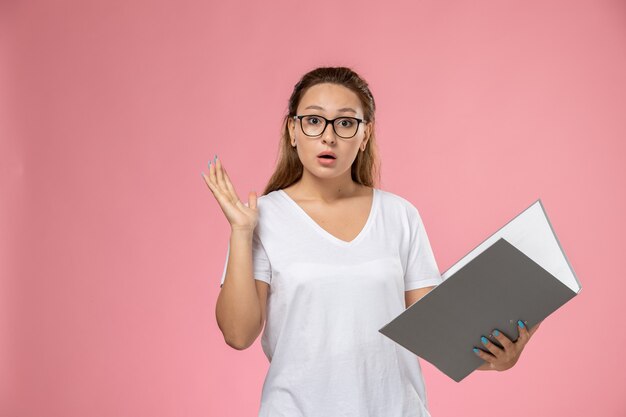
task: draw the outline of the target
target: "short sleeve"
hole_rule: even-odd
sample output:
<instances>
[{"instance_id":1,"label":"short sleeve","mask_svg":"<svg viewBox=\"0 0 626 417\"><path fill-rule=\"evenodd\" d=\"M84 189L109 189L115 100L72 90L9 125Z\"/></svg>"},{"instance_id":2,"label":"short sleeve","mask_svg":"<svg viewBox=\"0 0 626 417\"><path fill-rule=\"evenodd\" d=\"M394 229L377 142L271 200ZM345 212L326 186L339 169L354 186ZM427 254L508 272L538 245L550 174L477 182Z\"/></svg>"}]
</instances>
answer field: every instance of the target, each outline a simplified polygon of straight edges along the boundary
<instances>
[{"instance_id":1,"label":"short sleeve","mask_svg":"<svg viewBox=\"0 0 626 417\"><path fill-rule=\"evenodd\" d=\"M410 231L410 241L405 273L404 277L405 291L438 285L443 281L430 244L425 228L418 210L410 203L408 208Z\"/></svg>"},{"instance_id":2,"label":"short sleeve","mask_svg":"<svg viewBox=\"0 0 626 417\"><path fill-rule=\"evenodd\" d=\"M253 234L252 248L253 268L253 275L255 279L263 281L269 284L271 283L271 266L266 252L258 235L256 228ZM224 283L230 251L230 240L229 240L225 262L220 284L220 289Z\"/></svg>"}]
</instances>

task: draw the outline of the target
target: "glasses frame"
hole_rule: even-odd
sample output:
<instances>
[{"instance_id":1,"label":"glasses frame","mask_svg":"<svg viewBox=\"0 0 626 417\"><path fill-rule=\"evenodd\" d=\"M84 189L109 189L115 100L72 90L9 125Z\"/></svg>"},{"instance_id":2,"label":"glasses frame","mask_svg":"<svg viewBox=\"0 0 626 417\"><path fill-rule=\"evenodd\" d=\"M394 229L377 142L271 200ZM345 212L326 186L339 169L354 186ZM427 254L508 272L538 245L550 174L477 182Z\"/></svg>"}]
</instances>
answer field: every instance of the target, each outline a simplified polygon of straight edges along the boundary
<instances>
[{"instance_id":1,"label":"glasses frame","mask_svg":"<svg viewBox=\"0 0 626 417\"><path fill-rule=\"evenodd\" d=\"M330 122L334 132L339 138L346 139L350 139L356 136L358 132L360 124L366 122L362 119L350 116L343 116L332 119L329 120L322 116L314 114L309 114L305 115L296 115L291 117L295 120L300 120L300 124L301 130L303 134L309 137L318 137L322 136ZM320 134L316 135L310 135L305 132L301 122L302 118L312 116L320 118L324 120L325 124ZM354 134L348 137L341 136L336 130L334 123L337 119L347 119L357 120L357 127Z\"/></svg>"}]
</instances>

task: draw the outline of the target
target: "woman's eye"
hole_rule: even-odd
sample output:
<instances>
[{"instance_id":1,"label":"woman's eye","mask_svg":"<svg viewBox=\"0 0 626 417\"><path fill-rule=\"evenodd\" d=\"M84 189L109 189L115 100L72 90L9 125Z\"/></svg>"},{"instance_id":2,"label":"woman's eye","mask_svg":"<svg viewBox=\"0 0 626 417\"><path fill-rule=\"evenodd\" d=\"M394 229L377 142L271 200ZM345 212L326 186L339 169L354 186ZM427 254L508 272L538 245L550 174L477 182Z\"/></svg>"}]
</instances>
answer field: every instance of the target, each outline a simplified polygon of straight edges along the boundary
<instances>
[{"instance_id":1,"label":"woman's eye","mask_svg":"<svg viewBox=\"0 0 626 417\"><path fill-rule=\"evenodd\" d=\"M319 123L319 119L315 117L310 117L306 120L311 124L317 124Z\"/></svg>"},{"instance_id":2,"label":"woman's eye","mask_svg":"<svg viewBox=\"0 0 626 417\"><path fill-rule=\"evenodd\" d=\"M344 119L340 121L340 125L343 127L348 127L352 126L353 122L351 120L347 119Z\"/></svg>"}]
</instances>

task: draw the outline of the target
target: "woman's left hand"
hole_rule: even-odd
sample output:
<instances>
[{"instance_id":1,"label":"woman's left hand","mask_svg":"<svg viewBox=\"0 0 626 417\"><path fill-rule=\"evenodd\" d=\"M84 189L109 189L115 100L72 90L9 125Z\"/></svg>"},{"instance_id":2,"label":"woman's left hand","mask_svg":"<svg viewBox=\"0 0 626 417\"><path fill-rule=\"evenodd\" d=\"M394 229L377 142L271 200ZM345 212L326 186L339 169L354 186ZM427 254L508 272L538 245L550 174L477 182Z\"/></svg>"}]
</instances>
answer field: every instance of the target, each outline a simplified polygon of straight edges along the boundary
<instances>
[{"instance_id":1,"label":"woman's left hand","mask_svg":"<svg viewBox=\"0 0 626 417\"><path fill-rule=\"evenodd\" d=\"M478 369L481 370L490 370L503 371L509 369L515 365L519 358L525 346L539 327L541 322L538 323L529 330L526 327L520 320L518 324L519 337L514 343L507 337L496 329L492 333L495 338L504 348L500 348L485 337L481 338L483 345L489 352L486 352L480 349L474 348L474 352L485 361Z\"/></svg>"}]
</instances>

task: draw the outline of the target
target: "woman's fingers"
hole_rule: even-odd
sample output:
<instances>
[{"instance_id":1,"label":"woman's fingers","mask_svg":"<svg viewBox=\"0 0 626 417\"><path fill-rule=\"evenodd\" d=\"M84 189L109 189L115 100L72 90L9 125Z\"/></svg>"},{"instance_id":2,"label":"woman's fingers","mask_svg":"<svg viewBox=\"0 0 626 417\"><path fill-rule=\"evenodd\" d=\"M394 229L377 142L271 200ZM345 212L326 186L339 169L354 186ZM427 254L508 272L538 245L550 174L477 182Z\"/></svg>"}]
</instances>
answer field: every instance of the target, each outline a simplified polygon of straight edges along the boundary
<instances>
[{"instance_id":1,"label":"woman's fingers","mask_svg":"<svg viewBox=\"0 0 626 417\"><path fill-rule=\"evenodd\" d=\"M226 168L222 165L220 160L218 159L219 166L216 166L216 170L222 173L222 179L225 187L231 197L231 201L238 206L246 206L252 208L256 208L256 193L252 192L248 194L248 201L243 205L228 175Z\"/></svg>"},{"instance_id":2,"label":"woman's fingers","mask_svg":"<svg viewBox=\"0 0 626 417\"><path fill-rule=\"evenodd\" d=\"M481 341L486 349L488 349L493 355L497 357L503 354L503 350L494 344L487 338L483 336L482 338L481 336Z\"/></svg>"},{"instance_id":3,"label":"woman's fingers","mask_svg":"<svg viewBox=\"0 0 626 417\"><path fill-rule=\"evenodd\" d=\"M215 165L216 175L217 180L220 185L227 196L230 202L240 208L243 206L226 172L226 170L223 166L220 159L218 158Z\"/></svg>"},{"instance_id":4,"label":"woman's fingers","mask_svg":"<svg viewBox=\"0 0 626 417\"><path fill-rule=\"evenodd\" d=\"M223 166L221 168L223 172L224 183L225 183L227 189L231 196L231 197L236 204L241 202L238 195L235 190L230 180L226 170Z\"/></svg>"},{"instance_id":5,"label":"woman's fingers","mask_svg":"<svg viewBox=\"0 0 626 417\"><path fill-rule=\"evenodd\" d=\"M211 165L209 175L203 175L204 178L207 185L211 191L221 207L223 207L232 201L230 198L224 191L224 190L217 185L215 177L215 171L213 165Z\"/></svg>"},{"instance_id":6,"label":"woman's fingers","mask_svg":"<svg viewBox=\"0 0 626 417\"><path fill-rule=\"evenodd\" d=\"M521 347L525 346L528 341L530 337L530 335L526 326L521 320L518 320L519 339L515 343Z\"/></svg>"},{"instance_id":7,"label":"woman's fingers","mask_svg":"<svg viewBox=\"0 0 626 417\"><path fill-rule=\"evenodd\" d=\"M210 180L213 181L214 186L219 190L221 197L231 203L236 203L236 196L232 195L224 179L223 168L220 159L214 159L215 163L210 163Z\"/></svg>"},{"instance_id":8,"label":"woman's fingers","mask_svg":"<svg viewBox=\"0 0 626 417\"><path fill-rule=\"evenodd\" d=\"M220 159L215 159L215 165L216 177L218 185L221 187L225 190L227 190L226 183L225 185L223 173L223 172Z\"/></svg>"},{"instance_id":9,"label":"woman's fingers","mask_svg":"<svg viewBox=\"0 0 626 417\"><path fill-rule=\"evenodd\" d=\"M226 169L222 166L220 161L220 167L223 172L223 176L226 187L231 196L232 200L237 207L241 208L244 206L249 206L248 203L242 203L229 177ZM255 204L253 208L256 208L256 201Z\"/></svg>"},{"instance_id":10,"label":"woman's fingers","mask_svg":"<svg viewBox=\"0 0 626 417\"><path fill-rule=\"evenodd\" d=\"M485 361L491 364L495 362L497 358L493 355L489 353L475 347L473 349L474 353Z\"/></svg>"},{"instance_id":11,"label":"woman's fingers","mask_svg":"<svg viewBox=\"0 0 626 417\"><path fill-rule=\"evenodd\" d=\"M255 192L251 192L248 197L249 203L249 207L255 209L257 208L257 196Z\"/></svg>"},{"instance_id":12,"label":"woman's fingers","mask_svg":"<svg viewBox=\"0 0 626 417\"><path fill-rule=\"evenodd\" d=\"M258 213L245 209L245 205L256 209L257 206L256 195L253 191L249 196L250 205L241 201L231 181L225 168L219 159L216 159L214 163L209 162L209 175L203 175L205 181L213 193L222 210L226 216L231 226L244 227L256 226L256 221L258 217Z\"/></svg>"},{"instance_id":13,"label":"woman's fingers","mask_svg":"<svg viewBox=\"0 0 626 417\"><path fill-rule=\"evenodd\" d=\"M230 203L233 204L233 199L228 189L224 183L224 181L218 181L218 171L222 170L215 165L217 164L209 163L209 175L205 177L207 184L213 193L219 204L223 208Z\"/></svg>"},{"instance_id":14,"label":"woman's fingers","mask_svg":"<svg viewBox=\"0 0 626 417\"><path fill-rule=\"evenodd\" d=\"M248 210L239 198L231 181L225 169L222 165L220 160L216 158L214 163L209 162L209 175L202 175L214 195L221 209L225 215L232 228L254 230L258 222L258 212L255 210ZM256 208L256 197L255 195L252 207Z\"/></svg>"},{"instance_id":15,"label":"woman's fingers","mask_svg":"<svg viewBox=\"0 0 626 417\"><path fill-rule=\"evenodd\" d=\"M492 333L493 335L499 343L503 346L504 350L508 350L512 348L513 347L513 343L508 337L501 333L498 329L494 329Z\"/></svg>"},{"instance_id":16,"label":"woman's fingers","mask_svg":"<svg viewBox=\"0 0 626 417\"><path fill-rule=\"evenodd\" d=\"M213 182L215 186L219 188L222 193L225 193L227 190L223 180L223 176L221 168L221 160L218 167L218 162L216 159L215 162L210 164L210 178Z\"/></svg>"},{"instance_id":17,"label":"woman's fingers","mask_svg":"<svg viewBox=\"0 0 626 417\"><path fill-rule=\"evenodd\" d=\"M208 187L215 196L215 186L214 182L210 179L210 166L209 168L209 174L204 174L206 173L202 172L202 176L204 180Z\"/></svg>"},{"instance_id":18,"label":"woman's fingers","mask_svg":"<svg viewBox=\"0 0 626 417\"><path fill-rule=\"evenodd\" d=\"M481 342L488 351L487 353L482 350L474 347L474 352L485 361L489 363L490 369L494 369L500 371L508 369L515 365L519 358L525 346L534 332L538 329L539 323L529 330L524 322L519 319L518 324L519 338L514 342L495 328L492 333L502 348L493 343L486 337L481 337Z\"/></svg>"},{"instance_id":19,"label":"woman's fingers","mask_svg":"<svg viewBox=\"0 0 626 417\"><path fill-rule=\"evenodd\" d=\"M217 185L217 179L215 169L215 164L213 164L209 163L209 178L216 187Z\"/></svg>"}]
</instances>

